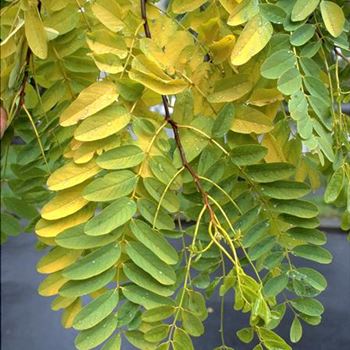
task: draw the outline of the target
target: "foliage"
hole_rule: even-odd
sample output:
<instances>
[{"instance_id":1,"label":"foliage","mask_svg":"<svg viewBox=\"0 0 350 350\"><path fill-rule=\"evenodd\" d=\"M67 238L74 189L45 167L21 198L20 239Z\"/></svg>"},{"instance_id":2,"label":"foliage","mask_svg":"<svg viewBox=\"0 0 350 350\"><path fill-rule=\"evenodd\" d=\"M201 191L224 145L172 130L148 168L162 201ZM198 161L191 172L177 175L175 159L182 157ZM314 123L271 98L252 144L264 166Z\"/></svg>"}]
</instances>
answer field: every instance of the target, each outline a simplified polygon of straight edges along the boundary
<instances>
[{"instance_id":1,"label":"foliage","mask_svg":"<svg viewBox=\"0 0 350 350\"><path fill-rule=\"evenodd\" d=\"M208 316L206 302L217 290L223 301L229 297L235 310L250 314L249 323L236 331L238 338L256 349L291 349L290 345L274 332L289 307L295 313L289 337L293 343L301 340L303 323L318 325L324 308L316 298L327 286L324 277L313 268L296 266L294 256L323 264L331 263L332 255L321 246L326 242L325 234L319 231L318 207L303 197L321 187L322 178L327 178L324 200L343 209L343 229L350 228L349 120L342 111L342 103L349 102L349 6L346 1L292 0L261 1L257 0L173 0L164 12L156 1L116 0L19 0L1 2L1 133L7 129L2 141L2 239L22 232L35 230L40 247L48 252L37 264L38 272L48 275L38 288L42 296L56 296L52 303L52 310L63 310L62 325L79 331L75 344L78 350L92 349L104 343L103 350L120 349L126 340L140 349L193 349L192 339L205 333L203 322ZM223 320L220 326L222 342L217 349L226 349Z\"/></svg>"}]
</instances>

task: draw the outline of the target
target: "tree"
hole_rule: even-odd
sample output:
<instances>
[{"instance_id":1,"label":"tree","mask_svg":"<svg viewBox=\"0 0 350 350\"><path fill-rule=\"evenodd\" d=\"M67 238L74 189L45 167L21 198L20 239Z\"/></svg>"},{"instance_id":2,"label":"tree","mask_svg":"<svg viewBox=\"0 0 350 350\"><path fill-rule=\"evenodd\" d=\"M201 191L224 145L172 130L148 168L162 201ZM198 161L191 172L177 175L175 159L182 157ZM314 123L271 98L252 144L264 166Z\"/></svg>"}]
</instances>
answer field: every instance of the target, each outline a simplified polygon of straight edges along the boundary
<instances>
[{"instance_id":1,"label":"tree","mask_svg":"<svg viewBox=\"0 0 350 350\"><path fill-rule=\"evenodd\" d=\"M317 297L328 283L316 269L296 266L294 256L322 264L331 263L332 255L321 246L326 242L326 235L319 230L318 207L304 196L321 187L323 177L328 180L324 200L344 209L343 228L350 229L349 119L342 110L342 104L350 101L348 21L349 6L346 1L288 0L263 1L255 0L173 0L164 11L156 1L116 0L22 0L1 2L1 135L7 129L2 140L2 239L20 233L26 219L26 231L36 230L38 247L48 252L37 265L38 272L48 275L38 288L42 296L56 296L52 303L52 310L63 310L62 325L79 331L75 344L78 350L92 349L107 341L102 349L120 349L122 339L141 349L193 349L191 338L204 334L203 322L207 317L206 300L218 289L223 301L229 291L234 291L233 309L250 314L249 323L236 330L238 338L256 349L292 349L274 330L289 307L295 315L289 340L296 343L302 337L302 323L317 325L324 310ZM216 349L226 350L224 327L221 323L222 344Z\"/></svg>"}]
</instances>

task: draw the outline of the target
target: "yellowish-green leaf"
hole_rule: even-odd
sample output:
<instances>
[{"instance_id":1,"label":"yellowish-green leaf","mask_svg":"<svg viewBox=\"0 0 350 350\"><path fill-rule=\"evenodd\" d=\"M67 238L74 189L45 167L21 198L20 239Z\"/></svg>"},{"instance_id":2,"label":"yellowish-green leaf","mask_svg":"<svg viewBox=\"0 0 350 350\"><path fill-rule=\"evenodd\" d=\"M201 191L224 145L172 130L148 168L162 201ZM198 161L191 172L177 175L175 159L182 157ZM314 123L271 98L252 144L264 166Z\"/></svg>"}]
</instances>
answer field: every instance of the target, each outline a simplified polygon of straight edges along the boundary
<instances>
[{"instance_id":1,"label":"yellowish-green leaf","mask_svg":"<svg viewBox=\"0 0 350 350\"><path fill-rule=\"evenodd\" d=\"M126 223L132 218L136 211L136 205L134 201L126 197L123 197L116 200L100 212L87 223L85 227L85 234L93 236L98 236L107 234Z\"/></svg>"},{"instance_id":2,"label":"yellowish-green leaf","mask_svg":"<svg viewBox=\"0 0 350 350\"><path fill-rule=\"evenodd\" d=\"M96 207L90 205L82 209L76 213L61 219L57 220L50 220L40 219L35 227L36 234L41 237L46 238L54 238L60 233L67 229L74 227L87 221L92 217Z\"/></svg>"},{"instance_id":3,"label":"yellowish-green leaf","mask_svg":"<svg viewBox=\"0 0 350 350\"><path fill-rule=\"evenodd\" d=\"M44 296L52 296L58 294L59 289L65 284L68 280L62 276L61 272L51 273L45 280L43 280L39 286L38 291L39 295Z\"/></svg>"},{"instance_id":4,"label":"yellowish-green leaf","mask_svg":"<svg viewBox=\"0 0 350 350\"><path fill-rule=\"evenodd\" d=\"M238 39L233 49L231 56L231 63L237 66L242 65L247 62L255 55L261 51L267 44L272 36L273 30L271 23L261 16L257 15L249 20Z\"/></svg>"},{"instance_id":5,"label":"yellowish-green leaf","mask_svg":"<svg viewBox=\"0 0 350 350\"><path fill-rule=\"evenodd\" d=\"M212 93L208 98L210 102L215 103L231 102L239 99L249 92L252 88L252 83L248 75L244 74L234 75L230 77L221 79L216 82L214 86L214 89Z\"/></svg>"},{"instance_id":6,"label":"yellowish-green leaf","mask_svg":"<svg viewBox=\"0 0 350 350\"><path fill-rule=\"evenodd\" d=\"M314 12L318 5L320 1L321 0L306 0L308 1L302 0L297 0L292 10L291 17L292 21L302 21L305 19Z\"/></svg>"},{"instance_id":7,"label":"yellowish-green leaf","mask_svg":"<svg viewBox=\"0 0 350 350\"><path fill-rule=\"evenodd\" d=\"M110 30L114 32L119 32L124 26L122 19L122 10L117 1L113 0L97 0L91 5L91 9L96 18Z\"/></svg>"},{"instance_id":8,"label":"yellowish-green leaf","mask_svg":"<svg viewBox=\"0 0 350 350\"><path fill-rule=\"evenodd\" d=\"M77 128L74 133L75 139L86 142L87 141L93 141L97 140L102 139L118 132L124 128L128 124L130 120L130 115L126 109L122 106L117 104L113 104L98 112L82 122Z\"/></svg>"},{"instance_id":9,"label":"yellowish-green leaf","mask_svg":"<svg viewBox=\"0 0 350 350\"><path fill-rule=\"evenodd\" d=\"M138 146L134 145L125 145L120 147L116 148L104 153L98 157L96 162L101 168L106 169L125 169L133 167L141 163L144 158L144 154L142 150Z\"/></svg>"},{"instance_id":10,"label":"yellowish-green leaf","mask_svg":"<svg viewBox=\"0 0 350 350\"><path fill-rule=\"evenodd\" d=\"M42 22L40 15L36 6L29 6L29 8L24 11L25 33L27 40L29 46L31 50L38 58L43 59L47 57L48 50L47 39L47 35Z\"/></svg>"},{"instance_id":11,"label":"yellowish-green leaf","mask_svg":"<svg viewBox=\"0 0 350 350\"><path fill-rule=\"evenodd\" d=\"M86 184L82 184L75 187L64 190L60 192L50 201L42 208L41 215L43 219L50 220L56 220L70 215L78 211L85 206L89 201L82 197L82 192Z\"/></svg>"},{"instance_id":12,"label":"yellowish-green leaf","mask_svg":"<svg viewBox=\"0 0 350 350\"><path fill-rule=\"evenodd\" d=\"M185 13L186 12L190 12L195 10L208 1L206 0L193 0L189 1L185 0L174 0L172 3L172 11L177 14Z\"/></svg>"},{"instance_id":13,"label":"yellowish-green leaf","mask_svg":"<svg viewBox=\"0 0 350 350\"><path fill-rule=\"evenodd\" d=\"M328 31L333 37L337 37L343 32L344 28L345 20L345 16L343 11L341 7L337 3L330 1L322 1L320 5L321 13L324 23Z\"/></svg>"},{"instance_id":14,"label":"yellowish-green leaf","mask_svg":"<svg viewBox=\"0 0 350 350\"><path fill-rule=\"evenodd\" d=\"M58 247L54 247L48 254L41 258L37 265L37 269L39 273L47 274L56 272L61 270L74 263L78 259L81 254L82 250L69 250L64 248Z\"/></svg>"},{"instance_id":15,"label":"yellowish-green leaf","mask_svg":"<svg viewBox=\"0 0 350 350\"><path fill-rule=\"evenodd\" d=\"M260 134L266 133L272 130L273 126L271 121L265 114L254 108L242 105L236 110L236 114L231 126L231 130L238 133L247 134L253 133Z\"/></svg>"},{"instance_id":16,"label":"yellowish-green leaf","mask_svg":"<svg viewBox=\"0 0 350 350\"><path fill-rule=\"evenodd\" d=\"M98 112L111 104L115 101L118 96L116 86L110 82L104 81L94 83L82 91L77 98L68 108L64 110L60 117L60 124L63 126L67 126L74 125L80 120L86 119L88 117Z\"/></svg>"},{"instance_id":17,"label":"yellowish-green leaf","mask_svg":"<svg viewBox=\"0 0 350 350\"><path fill-rule=\"evenodd\" d=\"M137 179L136 175L132 172L128 170L123 170L119 171L111 172L101 178L96 179L84 188L83 197L89 201L94 201L98 202L109 201L125 196L131 193L136 185Z\"/></svg>"},{"instance_id":18,"label":"yellowish-green leaf","mask_svg":"<svg viewBox=\"0 0 350 350\"><path fill-rule=\"evenodd\" d=\"M237 4L233 5L234 7L230 13L227 23L232 26L237 26L242 24L246 22L258 13L259 10L258 5L258 1L256 0L244 0Z\"/></svg>"},{"instance_id":19,"label":"yellowish-green leaf","mask_svg":"<svg viewBox=\"0 0 350 350\"><path fill-rule=\"evenodd\" d=\"M97 166L94 160L87 163L79 165L72 162L70 162L58 169L49 177L47 181L47 185L50 190L58 191L72 187L81 183L97 174L101 169Z\"/></svg>"}]
</instances>

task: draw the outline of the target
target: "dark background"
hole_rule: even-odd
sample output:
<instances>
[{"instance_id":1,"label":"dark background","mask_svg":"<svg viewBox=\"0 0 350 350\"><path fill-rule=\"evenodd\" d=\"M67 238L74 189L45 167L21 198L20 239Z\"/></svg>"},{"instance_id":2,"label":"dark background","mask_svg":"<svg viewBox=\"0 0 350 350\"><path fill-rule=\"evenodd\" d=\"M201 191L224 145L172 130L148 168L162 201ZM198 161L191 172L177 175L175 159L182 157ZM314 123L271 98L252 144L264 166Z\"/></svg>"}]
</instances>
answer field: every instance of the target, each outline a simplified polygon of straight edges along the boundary
<instances>
[{"instance_id":1,"label":"dark background","mask_svg":"<svg viewBox=\"0 0 350 350\"><path fill-rule=\"evenodd\" d=\"M50 307L51 298L45 298L37 295L37 288L43 277L36 272L35 266L41 255L35 248L35 236L27 234L17 237L11 237L1 248L1 350L74 350L74 343L75 331L63 329L60 323L60 313L52 311ZM302 341L292 347L296 350L341 350L349 348L350 340L350 245L346 239L346 235L334 231L329 233L327 247L335 257L331 265L317 265L316 269L323 273L327 278L329 287L319 298L325 306L325 313L321 325L315 327L304 325L304 335ZM213 310L206 322L206 335L196 341L195 350L212 350L216 346L221 345L218 331L219 325L219 299L217 298L208 304ZM232 301L228 300L225 310L225 329L227 345L233 346L236 350L251 350L251 345L240 344L235 335L235 330L246 326L245 316L232 310ZM278 331L284 338L288 339L291 315L287 315L283 324L279 327ZM124 342L122 350L134 349Z\"/></svg>"}]
</instances>

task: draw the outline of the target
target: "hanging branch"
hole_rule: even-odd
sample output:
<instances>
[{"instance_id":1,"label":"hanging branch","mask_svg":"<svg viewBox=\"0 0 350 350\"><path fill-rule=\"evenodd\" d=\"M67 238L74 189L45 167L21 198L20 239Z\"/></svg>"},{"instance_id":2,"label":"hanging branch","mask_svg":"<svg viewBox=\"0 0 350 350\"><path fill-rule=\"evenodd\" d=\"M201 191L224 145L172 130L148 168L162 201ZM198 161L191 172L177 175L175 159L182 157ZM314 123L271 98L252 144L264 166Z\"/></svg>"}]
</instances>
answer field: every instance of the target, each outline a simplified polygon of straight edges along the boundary
<instances>
[{"instance_id":1,"label":"hanging branch","mask_svg":"<svg viewBox=\"0 0 350 350\"><path fill-rule=\"evenodd\" d=\"M165 118L166 122L170 125L173 131L176 145L179 151L181 160L184 168L188 170L192 177L195 183L197 189L203 198L204 204L208 211L212 222L215 223L215 215L213 210L209 202L208 194L206 192L203 187L199 176L192 167L187 160L183 146L180 137L178 125L175 121L171 119L171 115L170 115L168 98L166 95L162 95L162 101L165 113ZM141 13L144 24L143 23L144 28L145 36L150 39L152 38L151 32L149 26L147 18L146 6L147 0L141 0Z\"/></svg>"}]
</instances>

